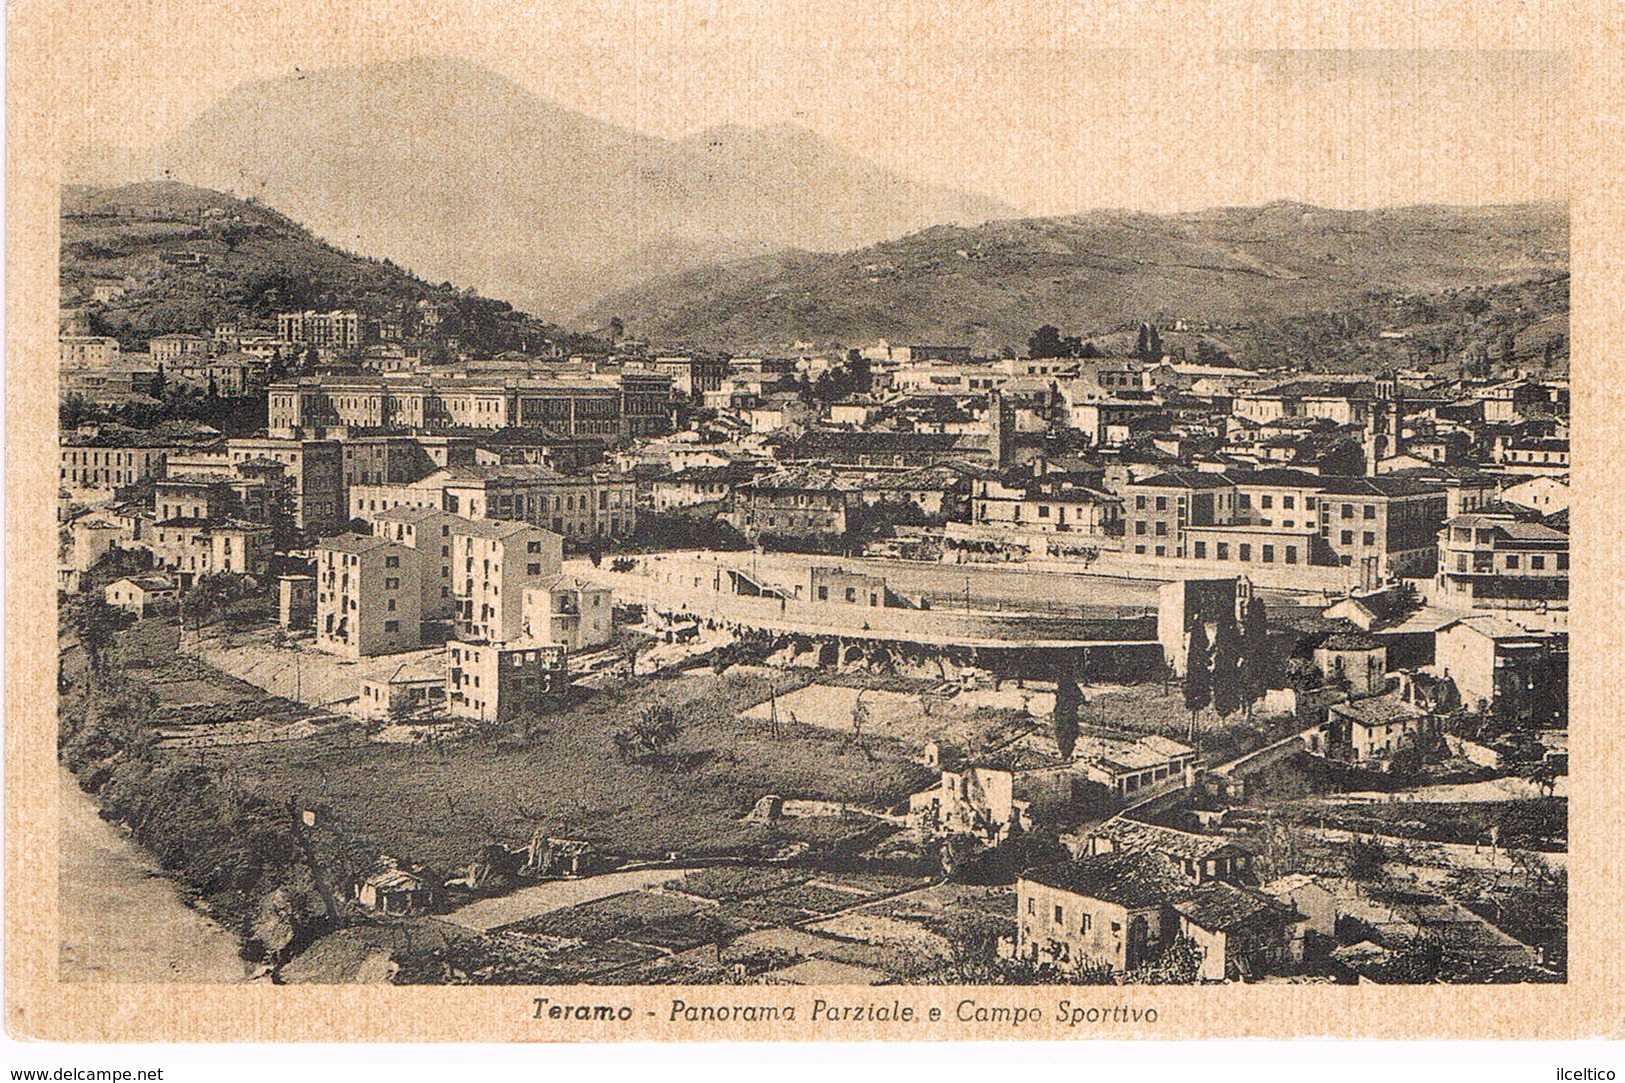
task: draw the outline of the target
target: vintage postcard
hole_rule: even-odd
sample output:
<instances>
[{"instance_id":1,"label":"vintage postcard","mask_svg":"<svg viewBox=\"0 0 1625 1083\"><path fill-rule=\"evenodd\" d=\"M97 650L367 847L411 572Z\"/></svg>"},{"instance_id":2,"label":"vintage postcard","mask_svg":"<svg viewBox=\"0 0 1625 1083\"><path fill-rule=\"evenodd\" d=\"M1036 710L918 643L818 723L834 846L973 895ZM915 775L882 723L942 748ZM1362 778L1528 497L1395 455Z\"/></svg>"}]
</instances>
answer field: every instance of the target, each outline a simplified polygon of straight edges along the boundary
<instances>
[{"instance_id":1,"label":"vintage postcard","mask_svg":"<svg viewBox=\"0 0 1625 1083\"><path fill-rule=\"evenodd\" d=\"M437 5L33 0L9 9L6 1022L14 1035L67 1040L597 1040L1611 1036L1621 1029L1618 556L1609 492L1619 492L1617 31L1605 6L1171 5L1117 12L983 5Z\"/></svg>"}]
</instances>

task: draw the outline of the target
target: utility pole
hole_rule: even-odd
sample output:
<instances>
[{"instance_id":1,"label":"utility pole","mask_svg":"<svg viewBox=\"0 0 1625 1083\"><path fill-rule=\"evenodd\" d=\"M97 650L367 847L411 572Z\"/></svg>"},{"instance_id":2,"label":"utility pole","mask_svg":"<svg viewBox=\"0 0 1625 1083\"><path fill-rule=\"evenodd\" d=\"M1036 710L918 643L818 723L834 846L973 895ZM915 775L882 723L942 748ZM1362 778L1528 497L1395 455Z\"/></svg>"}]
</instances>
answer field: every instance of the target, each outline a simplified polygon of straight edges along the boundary
<instances>
[{"instance_id":1,"label":"utility pole","mask_svg":"<svg viewBox=\"0 0 1625 1083\"><path fill-rule=\"evenodd\" d=\"M768 681L770 693L769 701L770 705L769 726L771 736L776 739L779 735L779 727L776 703L776 685L770 677Z\"/></svg>"}]
</instances>

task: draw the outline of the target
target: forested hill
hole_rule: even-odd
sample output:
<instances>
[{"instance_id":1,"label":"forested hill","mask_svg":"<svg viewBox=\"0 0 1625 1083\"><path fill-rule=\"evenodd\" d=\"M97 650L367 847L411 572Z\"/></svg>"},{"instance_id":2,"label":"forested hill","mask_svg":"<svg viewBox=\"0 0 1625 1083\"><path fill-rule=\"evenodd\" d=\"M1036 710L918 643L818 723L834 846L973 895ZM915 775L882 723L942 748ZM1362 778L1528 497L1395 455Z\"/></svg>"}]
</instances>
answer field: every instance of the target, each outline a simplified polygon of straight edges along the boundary
<instances>
[{"instance_id":1,"label":"forested hill","mask_svg":"<svg viewBox=\"0 0 1625 1083\"><path fill-rule=\"evenodd\" d=\"M540 353L552 341L573 352L603 346L590 336L573 334L514 310L508 303L474 295L449 283L433 285L388 261L364 258L330 245L293 220L257 202L174 182L147 182L108 188L69 186L62 191L60 280L64 307L76 305L96 283L122 285L123 295L92 307L92 330L118 337L126 349L142 349L151 336L178 331L201 332L220 324L273 320L279 311L354 309L373 316L400 315L428 299L446 314L437 334L454 335L474 353L491 354L514 348Z\"/></svg>"},{"instance_id":2,"label":"forested hill","mask_svg":"<svg viewBox=\"0 0 1625 1083\"><path fill-rule=\"evenodd\" d=\"M1400 318L1422 327L1464 294L1482 291L1491 307L1510 304L1508 311L1467 312L1445 335L1462 349L1478 334L1504 334L1504 328L1471 326L1532 302L1546 308L1524 313L1525 322L1561 315L1566 326L1568 235L1567 207L1553 203L1477 208L1423 207L1337 212L1290 202L1172 215L1104 211L1066 217L996 221L969 228L938 227L841 255L790 252L696 270L621 293L590 310L586 325L620 316L630 334L664 343L713 343L747 351L791 343L960 342L991 352L1023 346L1033 329L1048 323L1086 336L1144 320L1249 328L1249 334L1229 336L1241 353L1269 350L1298 321L1323 319L1372 333ZM1423 309L1406 316L1401 310L1421 298Z\"/></svg>"}]
</instances>

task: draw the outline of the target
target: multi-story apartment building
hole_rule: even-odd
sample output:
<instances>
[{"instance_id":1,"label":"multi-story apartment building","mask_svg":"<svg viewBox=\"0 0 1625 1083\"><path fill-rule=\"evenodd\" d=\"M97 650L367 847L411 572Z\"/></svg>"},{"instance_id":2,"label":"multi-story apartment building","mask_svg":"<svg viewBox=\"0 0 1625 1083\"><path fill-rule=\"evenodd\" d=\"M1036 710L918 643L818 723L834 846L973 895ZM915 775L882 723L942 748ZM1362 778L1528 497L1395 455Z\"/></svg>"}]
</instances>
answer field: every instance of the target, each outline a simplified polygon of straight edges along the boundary
<instances>
[{"instance_id":1,"label":"multi-story apartment building","mask_svg":"<svg viewBox=\"0 0 1625 1083\"><path fill-rule=\"evenodd\" d=\"M900 391L931 394L981 394L998 387L1011 379L1009 372L1001 367L993 365L969 365L926 362L900 368L891 374L892 387Z\"/></svg>"},{"instance_id":2,"label":"multi-story apartment building","mask_svg":"<svg viewBox=\"0 0 1625 1083\"><path fill-rule=\"evenodd\" d=\"M620 435L622 439L644 439L659 436L673 430L672 390L669 375L625 368L616 380L620 391Z\"/></svg>"},{"instance_id":3,"label":"multi-story apartment building","mask_svg":"<svg viewBox=\"0 0 1625 1083\"><path fill-rule=\"evenodd\" d=\"M120 345L117 339L109 336L69 335L59 337L59 365L64 369L94 368L112 365L120 359Z\"/></svg>"},{"instance_id":4,"label":"multi-story apartment building","mask_svg":"<svg viewBox=\"0 0 1625 1083\"><path fill-rule=\"evenodd\" d=\"M176 333L157 336L149 341L149 351L153 362L169 369L207 360L210 352L210 339L201 335Z\"/></svg>"},{"instance_id":5,"label":"multi-story apartment building","mask_svg":"<svg viewBox=\"0 0 1625 1083\"><path fill-rule=\"evenodd\" d=\"M1025 870L1017 880L1016 955L1030 962L1069 971L1087 963L1104 964L1117 974L1153 961L1176 937L1194 940L1199 952L1198 980L1221 981L1268 973L1277 967L1294 965L1301 957L1303 915L1294 908L1255 891L1189 869L1209 870L1232 861L1239 848L1227 836L1190 836L1172 853L1127 848L1094 853L1072 861Z\"/></svg>"},{"instance_id":6,"label":"multi-story apartment building","mask_svg":"<svg viewBox=\"0 0 1625 1083\"><path fill-rule=\"evenodd\" d=\"M991 436L896 432L859 432L812 430L774 448L774 456L783 463L818 463L867 469L913 469L953 462L965 462L997 465L1000 451Z\"/></svg>"},{"instance_id":7,"label":"multi-story apartment building","mask_svg":"<svg viewBox=\"0 0 1625 1083\"><path fill-rule=\"evenodd\" d=\"M1453 517L1470 512L1500 499L1517 500L1501 491L1507 478L1467 466L1453 466L1441 464L1432 466L1413 466L1383 473L1444 490L1446 497L1446 516Z\"/></svg>"},{"instance_id":8,"label":"multi-story apartment building","mask_svg":"<svg viewBox=\"0 0 1625 1083\"><path fill-rule=\"evenodd\" d=\"M428 449L411 436L348 436L342 442L343 479L346 489L359 485L382 485L412 482L427 476L439 465Z\"/></svg>"},{"instance_id":9,"label":"multi-story apartment building","mask_svg":"<svg viewBox=\"0 0 1625 1083\"><path fill-rule=\"evenodd\" d=\"M1537 609L1543 606L1566 605L1569 592L1569 535L1541 523L1517 521L1512 515L1471 513L1450 519L1437 533L1438 562L1436 603L1460 609Z\"/></svg>"},{"instance_id":10,"label":"multi-story apartment building","mask_svg":"<svg viewBox=\"0 0 1625 1083\"><path fill-rule=\"evenodd\" d=\"M1233 484L1226 475L1187 471L1178 471L1153 475L1130 483L1124 489L1124 552L1145 556L1187 558L1187 528L1230 524L1235 518L1237 495Z\"/></svg>"},{"instance_id":11,"label":"multi-story apartment building","mask_svg":"<svg viewBox=\"0 0 1625 1083\"><path fill-rule=\"evenodd\" d=\"M1016 478L972 478L971 523L983 527L1046 533L1075 533L1100 537L1119 536L1122 532L1122 499L1106 491L1097 475L1077 475L1059 472Z\"/></svg>"},{"instance_id":12,"label":"multi-story apartment building","mask_svg":"<svg viewBox=\"0 0 1625 1083\"><path fill-rule=\"evenodd\" d=\"M729 362L722 358L698 356L669 356L657 357L646 365L652 371L671 377L673 392L689 398L697 398L705 393L720 390L729 373Z\"/></svg>"},{"instance_id":13,"label":"multi-story apartment building","mask_svg":"<svg viewBox=\"0 0 1625 1083\"><path fill-rule=\"evenodd\" d=\"M1431 576L1435 565L1437 529L1445 517L1449 499L1444 488L1390 475L1374 477L1319 476L1289 469L1267 469L1245 473L1167 472L1127 483L1122 490L1126 499L1124 552L1136 556L1258 564L1342 566L1357 569L1364 585L1373 586L1390 578Z\"/></svg>"},{"instance_id":14,"label":"multi-story apartment building","mask_svg":"<svg viewBox=\"0 0 1625 1083\"><path fill-rule=\"evenodd\" d=\"M750 480L749 466L740 471L727 465L710 467L696 467L652 480L650 484L650 502L655 511L660 512L726 501L735 484Z\"/></svg>"},{"instance_id":15,"label":"multi-story apartment building","mask_svg":"<svg viewBox=\"0 0 1625 1083\"><path fill-rule=\"evenodd\" d=\"M1264 469L1250 472L1234 472L1226 475L1235 483L1235 503L1232 518L1234 522L1267 527L1274 526L1289 530L1300 527L1317 528L1319 524L1318 500L1327 480L1323 477L1292 469Z\"/></svg>"},{"instance_id":16,"label":"multi-story apartment building","mask_svg":"<svg viewBox=\"0 0 1625 1083\"><path fill-rule=\"evenodd\" d=\"M505 642L523 638L525 589L559 578L563 539L557 534L520 522L466 520L452 525L452 597L455 603L456 632L460 639L470 642Z\"/></svg>"},{"instance_id":17,"label":"multi-story apartment building","mask_svg":"<svg viewBox=\"0 0 1625 1083\"><path fill-rule=\"evenodd\" d=\"M447 652L447 709L453 716L482 721L505 721L526 713L539 713L546 708L548 698L565 687L567 648L559 644L526 641L513 643L450 643Z\"/></svg>"},{"instance_id":18,"label":"multi-story apartment building","mask_svg":"<svg viewBox=\"0 0 1625 1083\"><path fill-rule=\"evenodd\" d=\"M413 548L378 537L346 533L321 540L316 547L316 646L322 650L350 657L367 657L411 650L421 645L420 599L422 595L419 554Z\"/></svg>"},{"instance_id":19,"label":"multi-story apartment building","mask_svg":"<svg viewBox=\"0 0 1625 1083\"><path fill-rule=\"evenodd\" d=\"M1233 401L1232 410L1236 416L1258 423L1265 423L1286 418L1325 418L1339 425L1365 425L1371 417L1373 401L1377 394L1375 381L1368 379L1301 378L1274 387L1237 396Z\"/></svg>"},{"instance_id":20,"label":"multi-story apartment building","mask_svg":"<svg viewBox=\"0 0 1625 1083\"><path fill-rule=\"evenodd\" d=\"M1370 587L1391 578L1432 576L1437 564L1437 534L1446 517L1449 499L1443 488L1385 474L1377 477L1326 477L1322 482L1319 511L1321 537L1342 566L1361 569L1362 583Z\"/></svg>"},{"instance_id":21,"label":"multi-story apartment building","mask_svg":"<svg viewBox=\"0 0 1625 1083\"><path fill-rule=\"evenodd\" d=\"M59 370L59 392L64 399L76 397L98 404L119 405L141 397L153 398L161 394L165 378L161 369L147 360L145 354L126 354L111 362L96 366L74 367L62 366Z\"/></svg>"},{"instance_id":22,"label":"multi-story apartment building","mask_svg":"<svg viewBox=\"0 0 1625 1083\"><path fill-rule=\"evenodd\" d=\"M199 576L216 573L230 573L253 576L264 575L272 549L272 530L268 525L225 518L209 518L197 516L174 516L158 519L138 544L153 553L155 569L170 571L183 588L191 586Z\"/></svg>"},{"instance_id":23,"label":"multi-story apartment building","mask_svg":"<svg viewBox=\"0 0 1625 1083\"><path fill-rule=\"evenodd\" d=\"M1496 450L1498 459L1507 470L1526 474L1541 475L1565 474L1570 472L1570 443L1568 439L1548 438L1518 440L1499 443Z\"/></svg>"},{"instance_id":24,"label":"multi-story apartment building","mask_svg":"<svg viewBox=\"0 0 1625 1083\"><path fill-rule=\"evenodd\" d=\"M524 588L522 628L523 639L565 645L572 653L604 646L613 641L613 594L610 589L568 576L561 576L553 580Z\"/></svg>"},{"instance_id":25,"label":"multi-story apartment building","mask_svg":"<svg viewBox=\"0 0 1625 1083\"><path fill-rule=\"evenodd\" d=\"M364 330L366 322L357 311L336 311L324 313L310 311L280 314L278 318L278 334L281 339L301 346L327 349L342 353L357 351L367 344L364 340Z\"/></svg>"},{"instance_id":26,"label":"multi-story apartment building","mask_svg":"<svg viewBox=\"0 0 1625 1083\"><path fill-rule=\"evenodd\" d=\"M215 466L200 468L182 466L190 457L178 456L166 464L167 477L154 483L153 509L158 519L182 516L214 518L231 517L268 525L279 525L287 518L291 506L290 483L285 474L285 465L268 460L248 460L227 468Z\"/></svg>"},{"instance_id":27,"label":"multi-story apartment building","mask_svg":"<svg viewBox=\"0 0 1625 1083\"><path fill-rule=\"evenodd\" d=\"M845 534L847 528L847 510L861 501L859 491L830 472L808 467L793 467L735 487L725 517L737 529L748 536L779 535L808 537Z\"/></svg>"},{"instance_id":28,"label":"multi-story apartment building","mask_svg":"<svg viewBox=\"0 0 1625 1083\"><path fill-rule=\"evenodd\" d=\"M456 607L452 596L453 530L468 522L437 508L397 506L368 516L374 536L413 548L418 558L421 595L420 609L423 621L452 618Z\"/></svg>"},{"instance_id":29,"label":"multi-story apartment building","mask_svg":"<svg viewBox=\"0 0 1625 1083\"><path fill-rule=\"evenodd\" d=\"M227 439L225 457L234 464L259 458L285 464L294 523L299 529L314 530L336 527L345 521L345 491L342 447L338 441L257 437Z\"/></svg>"},{"instance_id":30,"label":"multi-story apartment building","mask_svg":"<svg viewBox=\"0 0 1625 1083\"><path fill-rule=\"evenodd\" d=\"M1212 524L1191 524L1186 527L1188 557L1198 560L1233 561L1240 563L1296 565L1336 563L1327 547L1318 544L1318 504L1324 478L1291 469L1266 469L1225 475L1234 486L1228 517L1218 516Z\"/></svg>"}]
</instances>

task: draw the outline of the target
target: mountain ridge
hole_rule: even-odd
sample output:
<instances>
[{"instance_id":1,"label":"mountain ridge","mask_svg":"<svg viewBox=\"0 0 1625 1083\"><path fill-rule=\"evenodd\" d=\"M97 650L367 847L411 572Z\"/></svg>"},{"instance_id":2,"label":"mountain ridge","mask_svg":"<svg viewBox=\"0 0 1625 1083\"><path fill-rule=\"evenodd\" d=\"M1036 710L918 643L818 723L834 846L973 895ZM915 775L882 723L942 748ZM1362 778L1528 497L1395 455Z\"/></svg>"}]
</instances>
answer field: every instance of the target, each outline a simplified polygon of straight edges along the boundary
<instances>
[{"instance_id":1,"label":"mountain ridge","mask_svg":"<svg viewBox=\"0 0 1625 1083\"><path fill-rule=\"evenodd\" d=\"M624 291L587 310L587 320L619 317L631 334L673 344L709 342L743 351L803 341L820 344L889 341L965 342L986 351L1021 345L1036 326L1108 330L1139 319L1230 323L1301 318L1314 313L1369 307L1371 296L1499 287L1568 273L1567 208L1553 201L1496 207L1417 206L1360 211L1334 210L1284 200L1253 207L1223 207L1166 215L1120 210L994 221L971 227L937 226L839 255L791 250L689 271Z\"/></svg>"},{"instance_id":2,"label":"mountain ridge","mask_svg":"<svg viewBox=\"0 0 1625 1083\"><path fill-rule=\"evenodd\" d=\"M577 312L595 300L657 273L795 246L837 252L943 221L980 221L1017 212L995 199L924 184L891 173L800 125L720 126L669 141L591 117L533 93L490 69L443 57L422 57L357 67L295 73L236 86L172 138L122 168L108 148L81 153L71 175L107 183L122 169L258 198L338 244L420 270L427 277L467 282L516 304L554 314Z\"/></svg>"}]
</instances>

